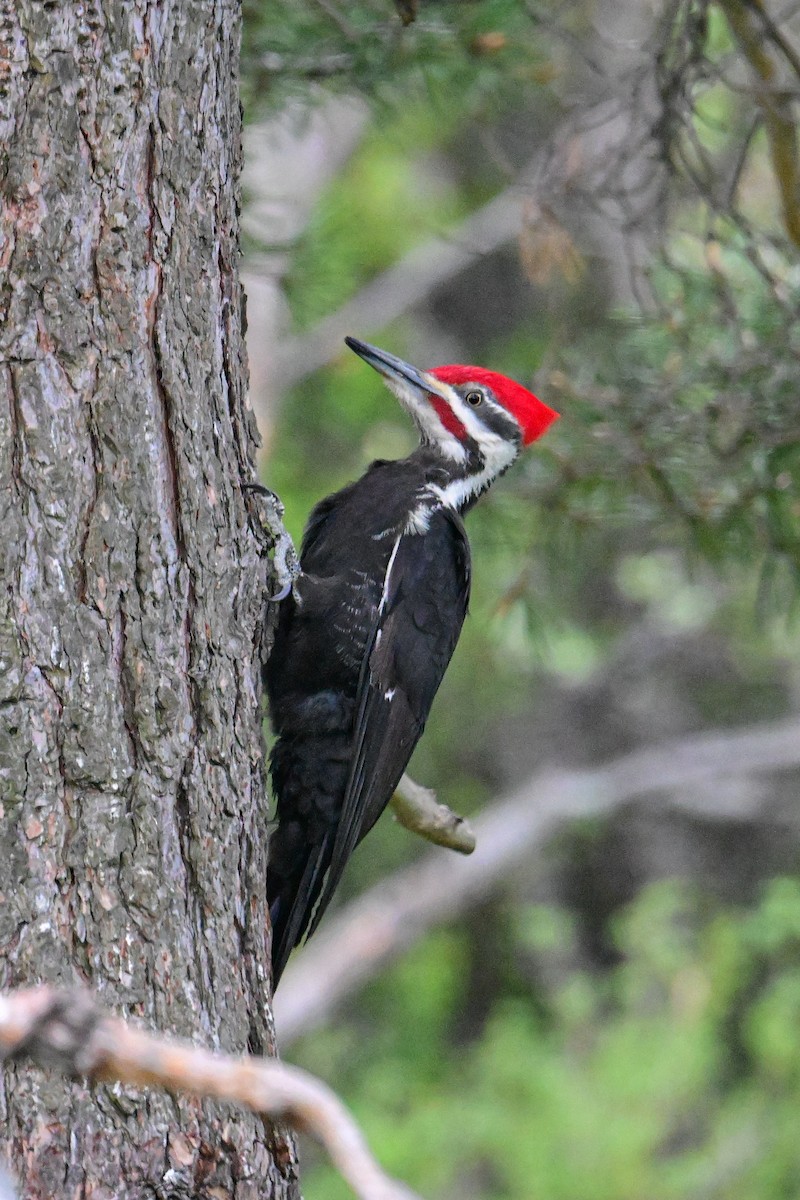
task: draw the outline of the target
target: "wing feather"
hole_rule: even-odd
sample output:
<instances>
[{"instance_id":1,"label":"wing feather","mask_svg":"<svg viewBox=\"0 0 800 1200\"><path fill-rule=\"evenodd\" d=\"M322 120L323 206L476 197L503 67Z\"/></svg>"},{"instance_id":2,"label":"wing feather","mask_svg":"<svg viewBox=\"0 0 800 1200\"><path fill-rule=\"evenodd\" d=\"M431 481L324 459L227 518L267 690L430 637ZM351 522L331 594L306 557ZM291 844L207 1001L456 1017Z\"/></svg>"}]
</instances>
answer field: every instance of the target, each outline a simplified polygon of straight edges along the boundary
<instances>
[{"instance_id":1,"label":"wing feather","mask_svg":"<svg viewBox=\"0 0 800 1200\"><path fill-rule=\"evenodd\" d=\"M380 816L403 773L422 732L436 692L455 648L467 609L470 581L469 547L461 518L449 509L436 511L427 534L405 533L396 539L387 567L381 597L367 643L357 691L352 763L326 879L308 932L313 933L338 884L350 854Z\"/></svg>"}]
</instances>

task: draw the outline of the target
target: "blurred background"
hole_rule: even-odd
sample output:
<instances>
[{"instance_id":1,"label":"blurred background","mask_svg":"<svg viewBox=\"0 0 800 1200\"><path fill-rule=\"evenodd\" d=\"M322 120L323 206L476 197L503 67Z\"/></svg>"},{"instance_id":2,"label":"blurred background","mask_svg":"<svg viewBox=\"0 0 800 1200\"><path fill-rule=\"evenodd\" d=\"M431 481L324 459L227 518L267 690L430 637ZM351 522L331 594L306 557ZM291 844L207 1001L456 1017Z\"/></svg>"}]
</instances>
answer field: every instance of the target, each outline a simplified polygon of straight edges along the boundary
<instances>
[{"instance_id":1,"label":"blurred background","mask_svg":"<svg viewBox=\"0 0 800 1200\"><path fill-rule=\"evenodd\" d=\"M800 1195L800 647L800 269L799 4L768 0L583 0L558 4L535 0L245 0L243 92L247 122L243 217L252 393L264 441L263 478L281 495L296 540L314 501L358 475L373 458L406 454L414 433L379 378L341 344L349 332L425 367L455 361L482 363L530 385L563 418L468 517L475 573L471 614L410 773L475 822L480 848L471 859L426 845L385 816L351 861L335 910L286 973L275 1005L283 1054L326 1078L354 1109L385 1168L436 1200L658 1200L662 1197L776 1198ZM308 1147L302 1147L307 1200L338 1200L349 1193Z\"/></svg>"}]
</instances>

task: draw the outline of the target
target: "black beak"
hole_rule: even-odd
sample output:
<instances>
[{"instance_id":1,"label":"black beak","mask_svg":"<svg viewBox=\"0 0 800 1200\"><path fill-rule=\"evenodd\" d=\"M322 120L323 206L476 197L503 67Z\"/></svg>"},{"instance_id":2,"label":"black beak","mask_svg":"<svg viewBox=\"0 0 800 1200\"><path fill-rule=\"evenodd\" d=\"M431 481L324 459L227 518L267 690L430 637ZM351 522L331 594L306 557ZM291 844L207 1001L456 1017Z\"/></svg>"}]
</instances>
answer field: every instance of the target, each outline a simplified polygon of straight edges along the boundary
<instances>
[{"instance_id":1,"label":"black beak","mask_svg":"<svg viewBox=\"0 0 800 1200\"><path fill-rule=\"evenodd\" d=\"M347 335L344 340L348 346L378 372L388 380L399 379L409 383L423 393L440 392L441 385L426 373L386 351Z\"/></svg>"}]
</instances>

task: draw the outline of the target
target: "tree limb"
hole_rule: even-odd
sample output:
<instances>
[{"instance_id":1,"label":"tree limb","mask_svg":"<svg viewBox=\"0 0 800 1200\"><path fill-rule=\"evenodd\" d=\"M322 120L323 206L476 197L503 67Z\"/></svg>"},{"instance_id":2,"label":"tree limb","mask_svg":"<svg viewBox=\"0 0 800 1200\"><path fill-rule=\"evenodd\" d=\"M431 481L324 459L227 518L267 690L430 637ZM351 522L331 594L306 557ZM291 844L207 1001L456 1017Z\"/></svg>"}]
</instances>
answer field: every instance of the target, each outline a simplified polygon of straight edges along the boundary
<instances>
[{"instance_id":1,"label":"tree limb","mask_svg":"<svg viewBox=\"0 0 800 1200\"><path fill-rule=\"evenodd\" d=\"M360 1200L416 1200L412 1191L387 1177L374 1160L356 1123L337 1096L318 1079L304 1071L270 1059L228 1056L139 1030L110 1015L84 990L59 990L46 986L0 994L0 1057L28 1057L42 1067L55 1068L68 1076L140 1087L159 1087L173 1093L186 1092L243 1105L272 1120L282 1119L320 1139L338 1170Z\"/></svg>"},{"instance_id":2,"label":"tree limb","mask_svg":"<svg viewBox=\"0 0 800 1200\"><path fill-rule=\"evenodd\" d=\"M433 843L459 852L466 855L472 854L476 845L475 835L469 821L455 813L447 806L439 802L434 791L419 784L404 773L390 802L391 807L397 820L403 827Z\"/></svg>"},{"instance_id":3,"label":"tree limb","mask_svg":"<svg viewBox=\"0 0 800 1200\"><path fill-rule=\"evenodd\" d=\"M276 995L274 1009L279 1039L282 1047L321 1024L341 1001L423 936L431 928L443 924L481 898L545 843L564 822L611 812L635 798L678 792L681 805L697 812L727 814L728 797L687 796L687 791L734 778L800 766L800 717L774 724L698 735L633 752L596 769L576 771L543 770L506 798L493 804L475 821L476 851L468 861L434 852L370 890L330 921L293 960Z\"/></svg>"}]
</instances>

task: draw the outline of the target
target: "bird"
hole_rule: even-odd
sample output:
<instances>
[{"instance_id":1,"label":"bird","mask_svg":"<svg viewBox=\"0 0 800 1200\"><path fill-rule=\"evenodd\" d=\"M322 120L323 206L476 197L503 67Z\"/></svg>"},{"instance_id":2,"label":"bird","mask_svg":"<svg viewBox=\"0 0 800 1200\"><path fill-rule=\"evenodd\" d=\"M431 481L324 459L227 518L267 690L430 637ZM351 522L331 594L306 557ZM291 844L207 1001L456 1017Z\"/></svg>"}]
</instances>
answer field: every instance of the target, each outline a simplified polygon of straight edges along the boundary
<instances>
[{"instance_id":1,"label":"bird","mask_svg":"<svg viewBox=\"0 0 800 1200\"><path fill-rule=\"evenodd\" d=\"M417 427L420 443L405 459L373 461L361 478L322 500L311 512L302 540L297 579L280 603L274 644L265 668L265 681L275 740L269 761L277 818L268 847L267 894L272 930L272 978L276 987L293 948L316 929L356 845L366 836L390 800L425 726L432 703L454 650L468 609L471 574L470 548L462 517L525 447L538 439L559 415L518 382L483 367L451 364L424 371L386 351L350 336L345 344L379 373Z\"/></svg>"}]
</instances>

